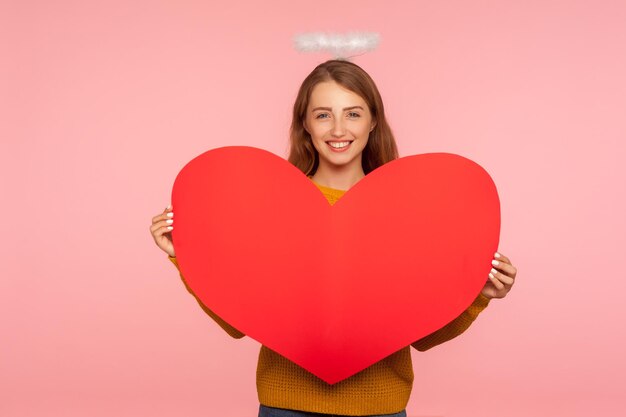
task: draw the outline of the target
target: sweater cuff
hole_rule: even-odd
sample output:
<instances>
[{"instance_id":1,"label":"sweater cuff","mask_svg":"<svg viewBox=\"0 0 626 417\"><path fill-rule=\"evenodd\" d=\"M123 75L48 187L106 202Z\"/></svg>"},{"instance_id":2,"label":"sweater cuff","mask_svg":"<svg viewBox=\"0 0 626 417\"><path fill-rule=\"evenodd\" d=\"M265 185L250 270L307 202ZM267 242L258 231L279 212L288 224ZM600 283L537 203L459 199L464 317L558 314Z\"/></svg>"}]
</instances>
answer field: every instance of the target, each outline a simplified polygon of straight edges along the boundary
<instances>
[{"instance_id":1,"label":"sweater cuff","mask_svg":"<svg viewBox=\"0 0 626 417\"><path fill-rule=\"evenodd\" d=\"M487 297L480 292L473 302L464 312L461 316L467 317L472 321L476 319L481 312L487 307L491 299Z\"/></svg>"},{"instance_id":2,"label":"sweater cuff","mask_svg":"<svg viewBox=\"0 0 626 417\"><path fill-rule=\"evenodd\" d=\"M488 305L491 299L485 296L481 293L479 293L477 297L472 304L472 306L476 307L480 307L482 309L486 308Z\"/></svg>"},{"instance_id":3,"label":"sweater cuff","mask_svg":"<svg viewBox=\"0 0 626 417\"><path fill-rule=\"evenodd\" d=\"M179 268L178 261L177 263L177 259L176 257L172 257L168 255L168 259L178 268Z\"/></svg>"}]
</instances>

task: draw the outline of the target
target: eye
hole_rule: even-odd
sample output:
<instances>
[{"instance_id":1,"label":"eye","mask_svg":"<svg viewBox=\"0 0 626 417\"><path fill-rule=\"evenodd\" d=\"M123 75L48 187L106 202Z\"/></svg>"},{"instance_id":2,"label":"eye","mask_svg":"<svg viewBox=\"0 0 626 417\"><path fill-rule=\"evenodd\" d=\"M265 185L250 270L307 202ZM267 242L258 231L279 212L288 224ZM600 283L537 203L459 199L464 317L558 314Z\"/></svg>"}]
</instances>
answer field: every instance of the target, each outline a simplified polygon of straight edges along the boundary
<instances>
[{"instance_id":1,"label":"eye","mask_svg":"<svg viewBox=\"0 0 626 417\"><path fill-rule=\"evenodd\" d=\"M350 112L349 114L351 117L355 117L356 118L361 117L359 113L354 112Z\"/></svg>"},{"instance_id":2,"label":"eye","mask_svg":"<svg viewBox=\"0 0 626 417\"><path fill-rule=\"evenodd\" d=\"M317 119L324 118L320 116L325 116L329 115L326 113L322 113L320 114L317 116L316 115L316 119Z\"/></svg>"}]
</instances>

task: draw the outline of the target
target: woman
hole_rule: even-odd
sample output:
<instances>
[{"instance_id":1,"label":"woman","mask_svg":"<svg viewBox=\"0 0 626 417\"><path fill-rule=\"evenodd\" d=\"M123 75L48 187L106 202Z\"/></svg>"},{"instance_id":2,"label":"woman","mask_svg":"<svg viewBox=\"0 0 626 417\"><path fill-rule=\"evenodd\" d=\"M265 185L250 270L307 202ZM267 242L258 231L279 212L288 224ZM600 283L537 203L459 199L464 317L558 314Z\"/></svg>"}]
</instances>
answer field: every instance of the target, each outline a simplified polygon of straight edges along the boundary
<instances>
[{"instance_id":1,"label":"woman","mask_svg":"<svg viewBox=\"0 0 626 417\"><path fill-rule=\"evenodd\" d=\"M391 130L385 118L383 103L377 88L370 76L356 64L342 60L330 60L316 67L302 83L294 106L290 137L290 152L288 160L310 178L332 205L349 189L374 169L398 157L397 147ZM414 378L409 345L358 373L334 385L330 385L267 347L261 346L257 371L257 387L260 404L259 417L294 417L324 415L348 415L401 417L406 416L405 408L409 398ZM411 344L420 351L425 351L457 336L467 329L492 298L503 298L512 288L517 271L506 256L496 253L492 268L485 286L470 307L457 318L441 329ZM152 219L151 232L158 246L168 254L170 260L178 267L170 235L173 225L173 210L169 207ZM232 337L240 338L244 335L217 316L198 300L202 308Z\"/></svg>"}]
</instances>

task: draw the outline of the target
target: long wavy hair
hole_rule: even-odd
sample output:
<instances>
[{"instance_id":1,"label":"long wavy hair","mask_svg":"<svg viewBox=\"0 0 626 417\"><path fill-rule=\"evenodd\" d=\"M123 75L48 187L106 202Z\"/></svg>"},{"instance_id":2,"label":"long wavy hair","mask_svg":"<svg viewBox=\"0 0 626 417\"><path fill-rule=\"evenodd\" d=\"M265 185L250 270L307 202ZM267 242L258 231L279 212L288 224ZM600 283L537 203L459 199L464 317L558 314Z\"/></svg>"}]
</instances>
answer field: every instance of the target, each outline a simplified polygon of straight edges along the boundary
<instances>
[{"instance_id":1,"label":"long wavy hair","mask_svg":"<svg viewBox=\"0 0 626 417\"><path fill-rule=\"evenodd\" d=\"M374 128L370 133L367 144L363 151L362 158L362 164L363 170L366 175L373 170L386 163L398 158L398 150L392 131L385 118L383 102L380 94L372 78L359 66L351 62L343 60L328 60L315 68L305 79L300 87L293 109L293 114L290 132L288 161L308 176L315 173L319 164L319 154L313 145L311 137L304 127L304 122L312 90L319 82L333 81L362 97L369 107L372 116L372 120L377 122Z\"/></svg>"}]
</instances>

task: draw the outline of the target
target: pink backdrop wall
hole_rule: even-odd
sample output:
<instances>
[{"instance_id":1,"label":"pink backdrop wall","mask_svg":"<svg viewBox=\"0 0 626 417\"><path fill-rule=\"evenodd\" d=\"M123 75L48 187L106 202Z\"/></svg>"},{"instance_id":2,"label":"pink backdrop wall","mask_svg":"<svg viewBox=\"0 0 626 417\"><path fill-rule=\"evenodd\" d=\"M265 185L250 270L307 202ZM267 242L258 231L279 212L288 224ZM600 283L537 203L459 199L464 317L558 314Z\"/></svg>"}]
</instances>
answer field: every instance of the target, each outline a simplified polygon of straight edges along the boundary
<instances>
[{"instance_id":1,"label":"pink backdrop wall","mask_svg":"<svg viewBox=\"0 0 626 417\"><path fill-rule=\"evenodd\" d=\"M248 338L233 340L201 311L149 234L150 219L167 205L175 176L188 160L213 147L251 144L285 157L290 109L300 82L315 65L331 57L327 54L299 54L292 48L291 37L301 31L376 31L382 35L378 50L353 59L373 76L381 91L402 155L439 151L457 153L475 160L488 170L499 187L503 219L500 251L510 256L520 271L514 290L504 300L495 300L465 334L426 353L413 352L416 379L408 411L412 416L617 416L624 407L624 297L626 101L626 4L620 1L362 2L41 1L3 1L0 7L0 123L3 230L0 242L0 416L256 416L255 374L258 343Z\"/></svg>"}]
</instances>

